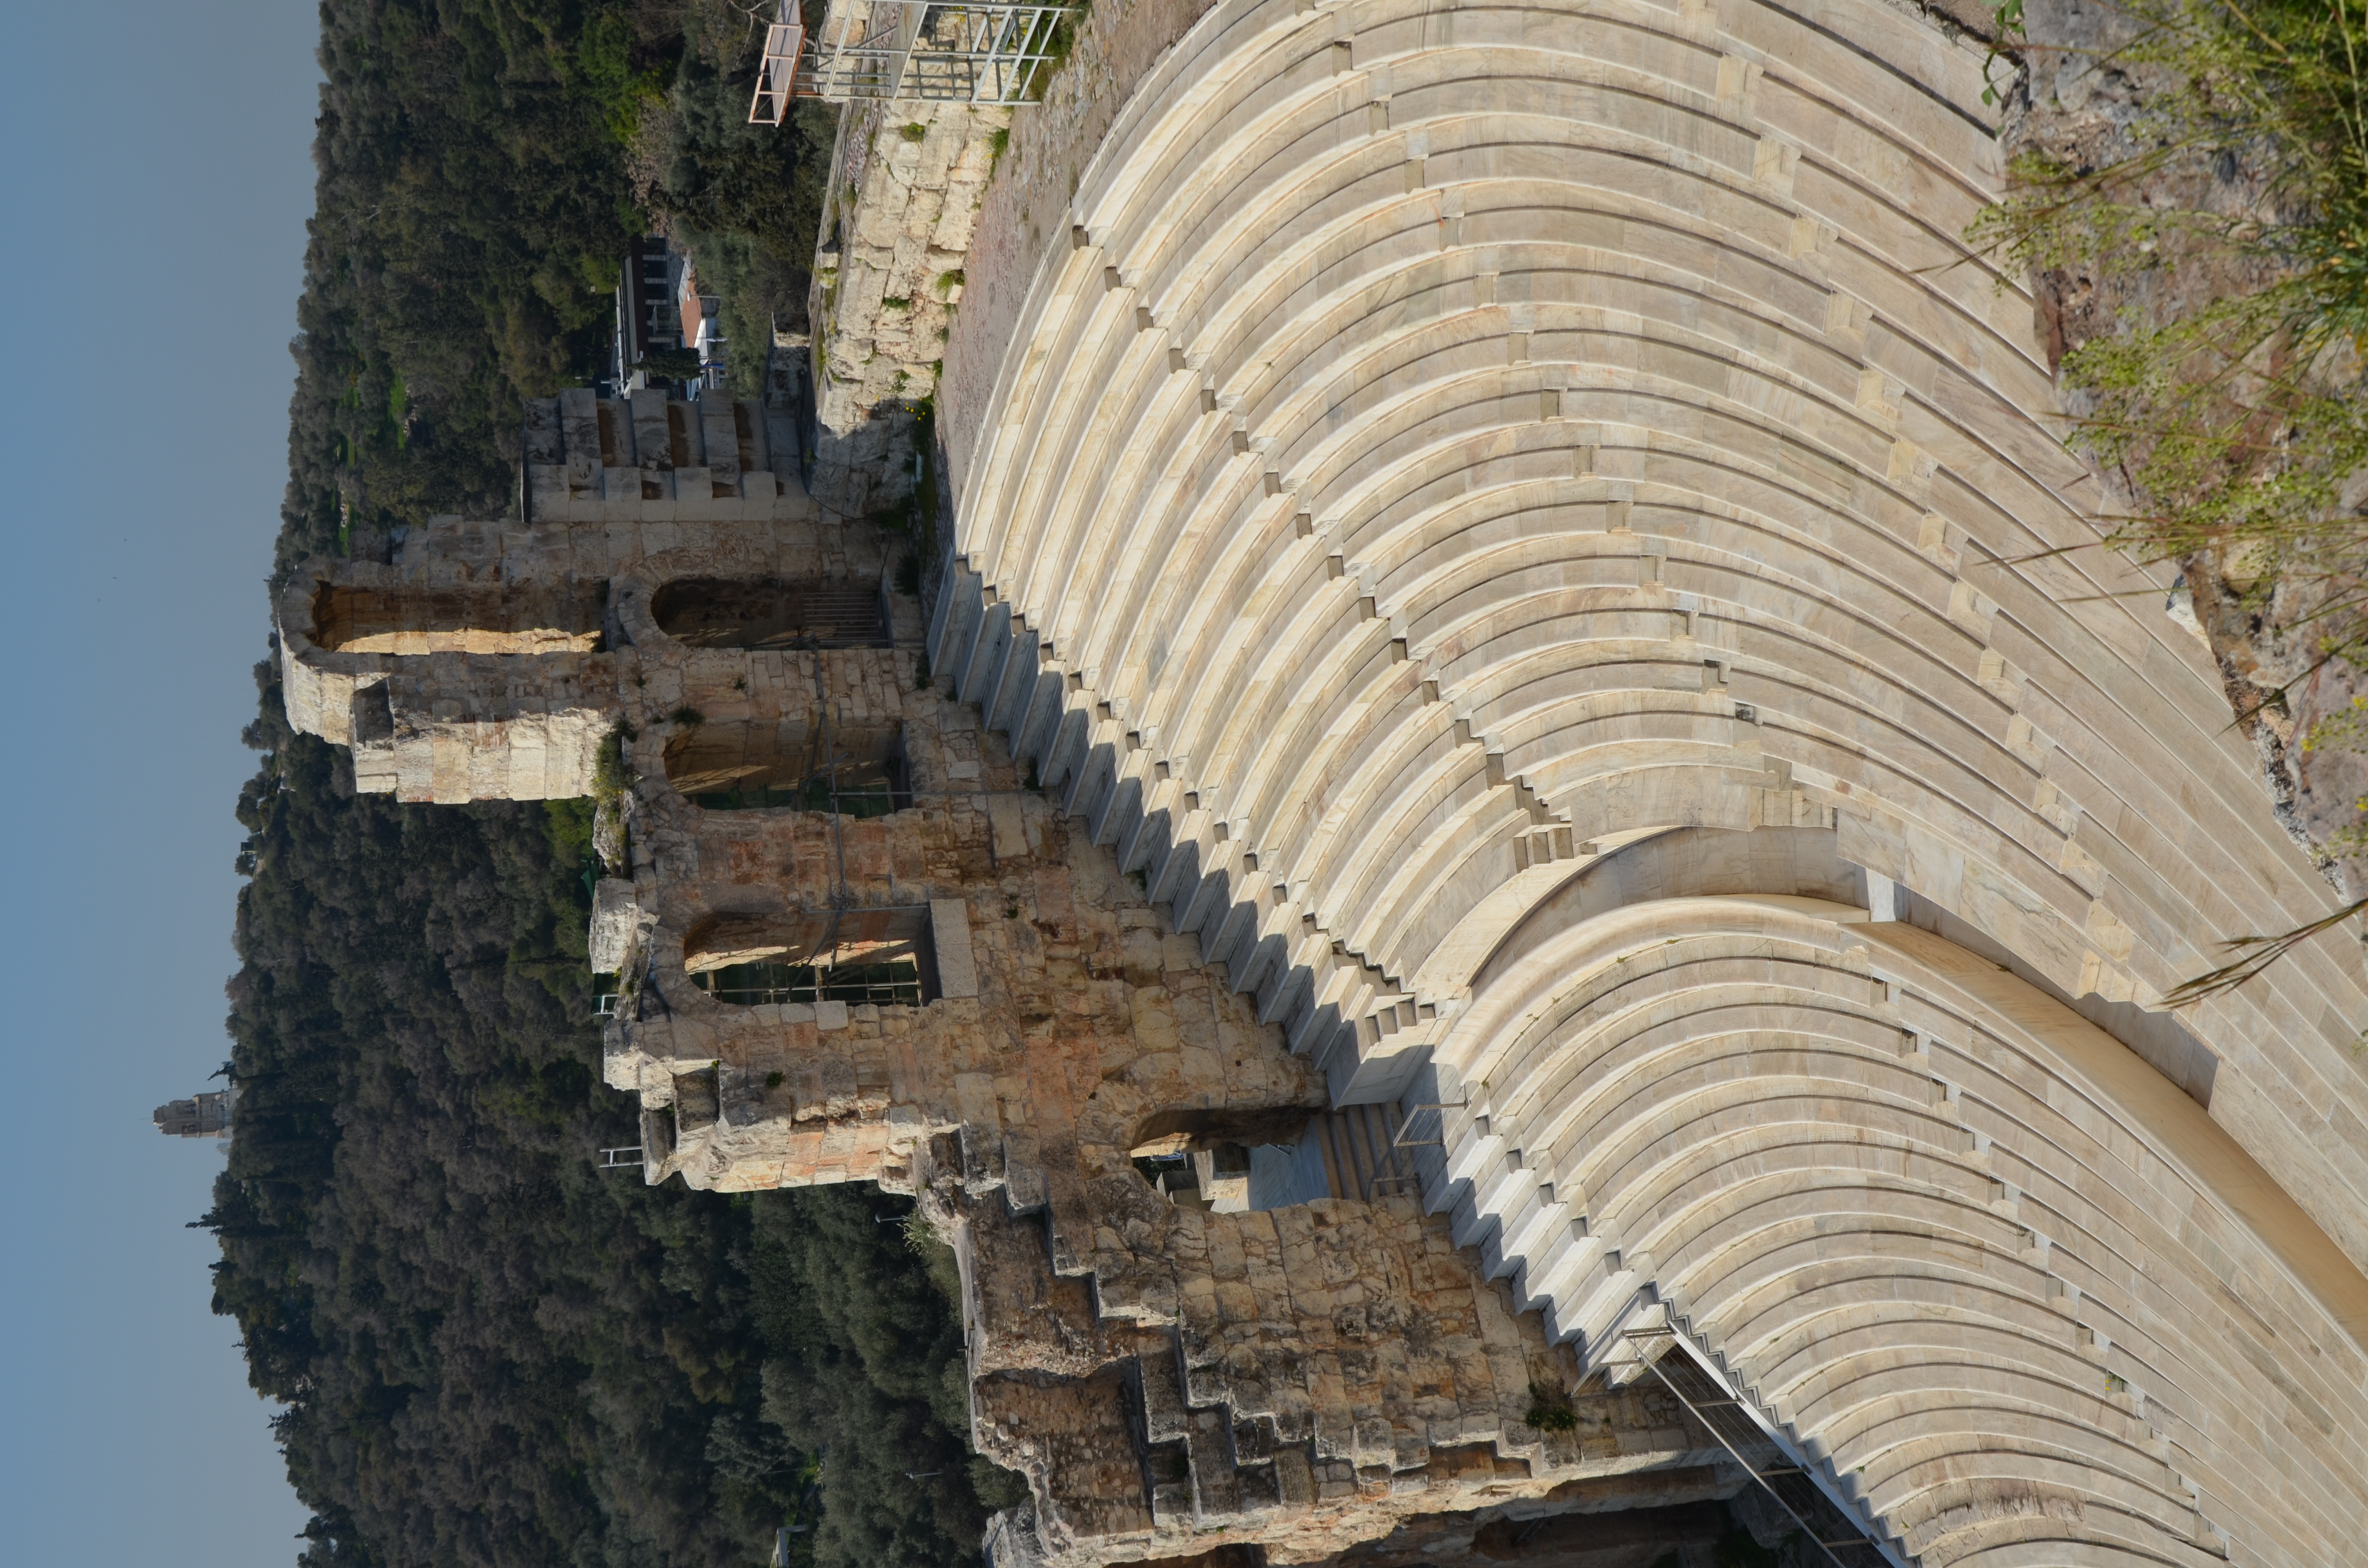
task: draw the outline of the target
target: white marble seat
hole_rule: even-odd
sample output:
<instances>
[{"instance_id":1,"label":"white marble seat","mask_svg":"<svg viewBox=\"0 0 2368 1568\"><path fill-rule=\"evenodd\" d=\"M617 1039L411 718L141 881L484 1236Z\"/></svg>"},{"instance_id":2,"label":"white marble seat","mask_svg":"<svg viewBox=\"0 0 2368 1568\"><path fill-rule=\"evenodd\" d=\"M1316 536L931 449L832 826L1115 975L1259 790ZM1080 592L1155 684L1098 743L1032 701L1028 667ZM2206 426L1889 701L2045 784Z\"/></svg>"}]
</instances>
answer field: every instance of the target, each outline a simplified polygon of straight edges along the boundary
<instances>
[{"instance_id":1,"label":"white marble seat","mask_svg":"<svg viewBox=\"0 0 2368 1568\"><path fill-rule=\"evenodd\" d=\"M1142 81L1083 173L979 407L946 407L959 501L929 655L1350 1102L1464 1096L1425 1194L1559 1335L1595 1346L1646 1288L1927 1562L2343 1562L2367 1503L2368 1083L2351 1049L2368 994L2345 940L2315 943L2254 985L2182 1016L2212 1068L2208 1111L2041 990L2145 1010L2237 933L2280 929L2331 908L2329 892L2279 828L2202 646L2156 609L2166 577L2098 547L2093 482L2053 438L2054 392L2025 297L1959 238L2002 177L1978 46L1873 2L1455 6L1215 6ZM1770 844L1761 829L1820 835L1823 871L1788 848L1738 852L1690 887L1668 846ZM1865 915L1946 917L2036 983Z\"/></svg>"}]
</instances>

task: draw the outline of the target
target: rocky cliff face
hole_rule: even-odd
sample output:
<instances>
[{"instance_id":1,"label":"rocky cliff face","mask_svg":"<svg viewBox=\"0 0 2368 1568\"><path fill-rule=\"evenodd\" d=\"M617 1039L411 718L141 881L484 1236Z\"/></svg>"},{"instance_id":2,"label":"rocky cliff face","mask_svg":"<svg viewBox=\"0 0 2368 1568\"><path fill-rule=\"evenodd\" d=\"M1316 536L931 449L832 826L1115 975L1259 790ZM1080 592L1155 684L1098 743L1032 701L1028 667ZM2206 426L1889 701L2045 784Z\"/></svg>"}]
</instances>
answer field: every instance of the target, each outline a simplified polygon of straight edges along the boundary
<instances>
[{"instance_id":1,"label":"rocky cliff face","mask_svg":"<svg viewBox=\"0 0 2368 1568\"><path fill-rule=\"evenodd\" d=\"M2180 585L2167 608L2206 642L2223 672L2236 720L2254 744L2280 820L2347 899L2368 895L2368 869L2339 837L2358 824L2368 791L2368 754L2340 743L2310 744L2323 721L2351 713L2368 681L2351 664L2324 653L2325 611L2340 583L2264 579L2241 552L2207 551L2180 557ZM2162 68L2117 56L2140 27L2127 13L2095 0L2028 0L2026 63L2012 87L2003 137L2009 154L2036 150L2082 171L2149 152L2163 134L2147 118L2148 103L2173 82ZM2086 342L2135 325L2169 321L2234 291L2256 290L2271 279L2268 267L2219 254L2128 271L2078 266L2046 269L2035 279L2039 331L2055 365ZM2237 216L2260 212L2269 199L2260 160L2237 150L2204 148L2166 159L2137 182L2136 198L2146 205ZM2147 503L2124 468L2096 465L2108 512L2141 512ZM2067 404L2076 415L2094 406L2094 398L2067 388Z\"/></svg>"},{"instance_id":2,"label":"rocky cliff face","mask_svg":"<svg viewBox=\"0 0 2368 1568\"><path fill-rule=\"evenodd\" d=\"M966 258L981 198L1013 117L1009 108L937 101L852 104L844 111L825 208L809 311L816 327L814 403L816 444L808 486L815 501L838 514L860 517L897 506L912 492L916 407L935 395L950 324L963 299Z\"/></svg>"}]
</instances>

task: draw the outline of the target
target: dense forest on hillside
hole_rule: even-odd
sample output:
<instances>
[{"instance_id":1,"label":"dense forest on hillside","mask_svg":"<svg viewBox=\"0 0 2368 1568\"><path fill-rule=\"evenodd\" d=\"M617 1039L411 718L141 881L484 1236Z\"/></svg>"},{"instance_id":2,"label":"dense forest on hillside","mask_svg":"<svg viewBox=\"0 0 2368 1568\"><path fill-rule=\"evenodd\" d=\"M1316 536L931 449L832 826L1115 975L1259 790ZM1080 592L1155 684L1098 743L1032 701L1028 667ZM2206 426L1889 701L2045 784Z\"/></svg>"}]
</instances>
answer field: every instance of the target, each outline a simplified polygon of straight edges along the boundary
<instances>
[{"instance_id":1,"label":"dense forest on hillside","mask_svg":"<svg viewBox=\"0 0 2368 1568\"><path fill-rule=\"evenodd\" d=\"M520 398L585 382L606 357L623 245L655 222L693 244L745 339L734 369L761 368L757 318L772 313L800 326L835 121L827 106L808 102L780 129L746 124L746 103L766 8L721 0L324 0L317 192L299 312L298 373L279 569L405 520L460 508L497 514L515 491Z\"/></svg>"},{"instance_id":2,"label":"dense forest on hillside","mask_svg":"<svg viewBox=\"0 0 2368 1568\"><path fill-rule=\"evenodd\" d=\"M968 1456L951 1258L899 1222L905 1205L867 1187L723 1199L594 1167L598 1147L637 1142L631 1100L602 1086L585 946L590 822L584 802L425 807L356 793L342 753L289 731L268 662L248 741L263 756L237 807L248 832L230 998L237 1134L205 1222L221 1240L215 1306L239 1323L255 1387L287 1407L276 1425L299 1495L313 1512L305 1563L446 1568L759 1563L787 1521L797 1562L916 1568L972 1556L988 1509L1016 1495L1012 1479ZM830 122L746 126L747 16L726 0L324 0L318 200L307 260L279 570L446 509L499 513L513 487L519 398L582 381L603 353L622 242L655 219L729 252L752 308L801 309Z\"/></svg>"}]
</instances>

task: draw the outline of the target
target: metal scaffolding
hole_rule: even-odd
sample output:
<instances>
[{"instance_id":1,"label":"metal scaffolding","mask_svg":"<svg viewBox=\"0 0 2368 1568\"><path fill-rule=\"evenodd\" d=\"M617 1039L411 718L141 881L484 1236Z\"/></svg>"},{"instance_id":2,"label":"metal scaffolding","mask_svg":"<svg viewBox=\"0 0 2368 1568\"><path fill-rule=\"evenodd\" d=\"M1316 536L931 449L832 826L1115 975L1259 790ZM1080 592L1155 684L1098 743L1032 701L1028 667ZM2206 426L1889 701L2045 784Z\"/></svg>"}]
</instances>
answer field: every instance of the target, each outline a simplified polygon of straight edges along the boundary
<instances>
[{"instance_id":1,"label":"metal scaffolding","mask_svg":"<svg viewBox=\"0 0 2368 1568\"><path fill-rule=\"evenodd\" d=\"M1812 1543L1833 1568L1913 1568L1898 1543L1882 1536L1758 1408L1729 1383L1685 1333L1667 1324L1627 1330L1621 1336L1634 1353L1634 1360L1682 1404L1728 1454L1799 1528L1804 1546Z\"/></svg>"},{"instance_id":2,"label":"metal scaffolding","mask_svg":"<svg viewBox=\"0 0 2368 1568\"><path fill-rule=\"evenodd\" d=\"M804 39L803 27L790 19L792 0L783 0L783 20L769 24L748 121L778 126L785 119L795 87L796 71Z\"/></svg>"},{"instance_id":3,"label":"metal scaffolding","mask_svg":"<svg viewBox=\"0 0 2368 1568\"><path fill-rule=\"evenodd\" d=\"M972 0L960 4L932 4L926 0L833 0L819 28L810 35L791 18L795 14L785 2L781 19L770 27L750 114L752 123L780 124L791 97L815 97L833 101L894 100L1013 105L1032 101L1050 68L1065 51L1068 6Z\"/></svg>"}]
</instances>

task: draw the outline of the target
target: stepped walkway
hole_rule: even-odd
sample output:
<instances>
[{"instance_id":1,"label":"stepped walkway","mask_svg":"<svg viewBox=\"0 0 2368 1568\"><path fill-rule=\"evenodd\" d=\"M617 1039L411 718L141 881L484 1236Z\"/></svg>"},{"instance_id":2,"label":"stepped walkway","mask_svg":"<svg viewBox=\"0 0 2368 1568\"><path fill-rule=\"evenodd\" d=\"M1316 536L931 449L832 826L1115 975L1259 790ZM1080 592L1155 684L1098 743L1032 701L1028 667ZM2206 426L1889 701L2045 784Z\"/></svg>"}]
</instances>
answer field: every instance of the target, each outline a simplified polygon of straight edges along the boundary
<instances>
[{"instance_id":1,"label":"stepped walkway","mask_svg":"<svg viewBox=\"0 0 2368 1568\"><path fill-rule=\"evenodd\" d=\"M1958 240L2001 178L1979 46L1874 1L1460 5L1267 0L1214 6L1134 91L1073 195L1069 243L1042 262L985 407L959 409L958 511L928 658L1328 1079L1337 1105L1435 1106L1440 1142L1417 1159L1426 1200L1598 1366L1665 1324L1746 1397L1901 1554L1930 1563L2350 1563L2368 1508L2368 1079L2352 1048L2368 1006L2352 938L2322 937L2260 982L2169 1021L2158 1000L2235 934L2286 929L2334 903L2278 824L2203 649L2159 610L2166 581L2099 547L2092 480L2050 437L2055 395L2023 294Z\"/></svg>"}]
</instances>

